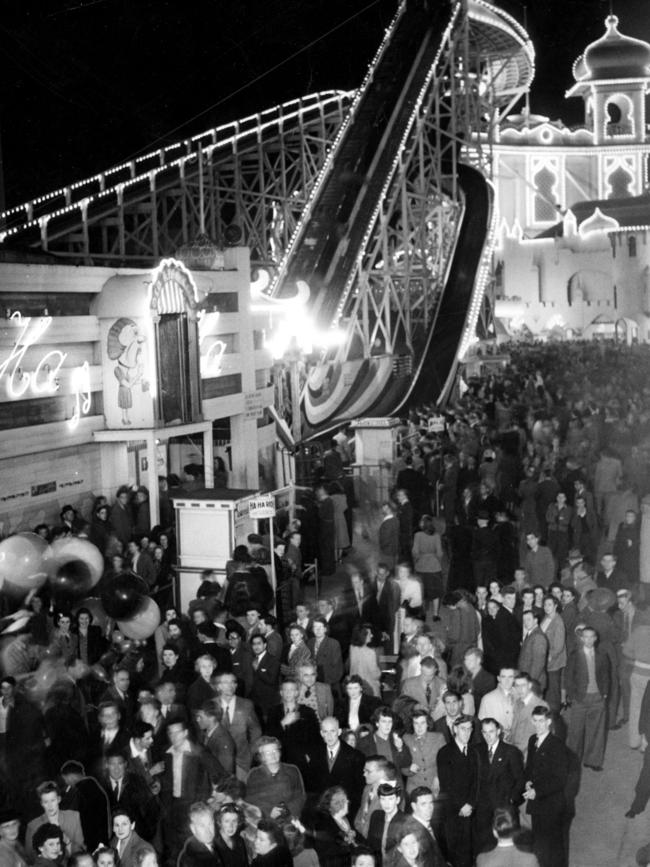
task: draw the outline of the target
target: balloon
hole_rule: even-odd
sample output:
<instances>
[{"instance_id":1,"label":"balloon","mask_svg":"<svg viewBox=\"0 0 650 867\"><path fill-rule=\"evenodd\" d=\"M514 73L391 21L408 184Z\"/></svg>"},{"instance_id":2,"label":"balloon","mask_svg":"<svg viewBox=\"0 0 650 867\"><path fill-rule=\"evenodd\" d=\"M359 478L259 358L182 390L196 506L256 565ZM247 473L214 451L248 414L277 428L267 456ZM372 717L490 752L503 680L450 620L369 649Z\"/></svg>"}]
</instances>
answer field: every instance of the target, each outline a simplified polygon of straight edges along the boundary
<instances>
[{"instance_id":1,"label":"balloon","mask_svg":"<svg viewBox=\"0 0 650 867\"><path fill-rule=\"evenodd\" d=\"M76 615L81 608L86 608L91 612L93 624L99 626L103 634L107 625L109 619L105 612L99 597L87 597L80 602L76 603L73 610Z\"/></svg>"},{"instance_id":2,"label":"balloon","mask_svg":"<svg viewBox=\"0 0 650 867\"><path fill-rule=\"evenodd\" d=\"M43 564L43 556L48 546L46 541L38 534L27 532L17 534L9 537L0 542L0 586L5 582L4 592L11 596L24 597L29 591L40 588L44 584L47 577Z\"/></svg>"},{"instance_id":3,"label":"balloon","mask_svg":"<svg viewBox=\"0 0 650 867\"><path fill-rule=\"evenodd\" d=\"M146 597L144 604L133 616L126 620L122 620L118 621L118 625L123 634L129 638L139 640L143 640L149 638L160 624L161 616L160 610L158 604L151 597Z\"/></svg>"},{"instance_id":4,"label":"balloon","mask_svg":"<svg viewBox=\"0 0 650 867\"><path fill-rule=\"evenodd\" d=\"M101 602L107 615L118 620L129 619L143 605L148 589L146 582L134 573L122 573L111 580L110 585L101 595Z\"/></svg>"},{"instance_id":5,"label":"balloon","mask_svg":"<svg viewBox=\"0 0 650 867\"><path fill-rule=\"evenodd\" d=\"M85 596L101 577L104 567L103 558L98 548L87 540L75 537L68 537L55 540L45 553L44 566L48 574L51 591L57 602L73 600Z\"/></svg>"},{"instance_id":6,"label":"balloon","mask_svg":"<svg viewBox=\"0 0 650 867\"><path fill-rule=\"evenodd\" d=\"M90 668L90 674L96 679L102 682L107 683L111 682L104 668L98 663L97 663Z\"/></svg>"},{"instance_id":7,"label":"balloon","mask_svg":"<svg viewBox=\"0 0 650 867\"><path fill-rule=\"evenodd\" d=\"M24 685L26 691L29 699L36 704L40 704L44 702L47 694L58 681L66 676L65 668L57 664L57 662L51 659L46 657L40 664L38 668L26 681Z\"/></svg>"}]
</instances>

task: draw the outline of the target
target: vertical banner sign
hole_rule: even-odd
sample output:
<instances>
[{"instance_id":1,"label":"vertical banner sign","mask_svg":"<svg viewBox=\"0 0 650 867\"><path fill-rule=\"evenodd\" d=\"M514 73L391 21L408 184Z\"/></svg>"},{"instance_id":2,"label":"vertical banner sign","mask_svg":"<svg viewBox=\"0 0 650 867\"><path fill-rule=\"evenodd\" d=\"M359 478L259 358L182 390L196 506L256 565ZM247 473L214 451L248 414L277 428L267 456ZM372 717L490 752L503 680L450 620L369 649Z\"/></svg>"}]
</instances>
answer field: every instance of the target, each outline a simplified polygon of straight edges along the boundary
<instances>
[{"instance_id":1,"label":"vertical banner sign","mask_svg":"<svg viewBox=\"0 0 650 867\"><path fill-rule=\"evenodd\" d=\"M269 530L271 551L270 553L271 581L274 597L277 589L277 582L275 570L274 537L273 519L276 513L275 497L271 494L253 498L249 500L249 517L255 519L269 519Z\"/></svg>"}]
</instances>

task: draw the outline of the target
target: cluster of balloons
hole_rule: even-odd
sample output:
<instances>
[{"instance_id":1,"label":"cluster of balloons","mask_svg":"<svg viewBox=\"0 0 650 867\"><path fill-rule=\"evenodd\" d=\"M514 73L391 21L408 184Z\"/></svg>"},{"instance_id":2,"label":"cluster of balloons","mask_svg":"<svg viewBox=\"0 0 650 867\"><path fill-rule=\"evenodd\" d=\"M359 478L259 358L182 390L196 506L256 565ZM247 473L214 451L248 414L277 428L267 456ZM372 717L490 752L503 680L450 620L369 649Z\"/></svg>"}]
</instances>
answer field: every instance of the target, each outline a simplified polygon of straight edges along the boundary
<instances>
[{"instance_id":1,"label":"cluster of balloons","mask_svg":"<svg viewBox=\"0 0 650 867\"><path fill-rule=\"evenodd\" d=\"M99 625L105 625L108 617L114 619L123 634L132 639L145 639L151 636L160 622L160 611L156 602L147 595L148 588L143 579L132 573L125 573L114 578L98 598L89 595L102 576L104 563L100 550L88 540L76 537L67 537L55 540L51 545L38 534L25 531L0 541L0 592L17 601L24 599L27 594L47 584L57 607L70 608L88 607Z\"/></svg>"}]
</instances>

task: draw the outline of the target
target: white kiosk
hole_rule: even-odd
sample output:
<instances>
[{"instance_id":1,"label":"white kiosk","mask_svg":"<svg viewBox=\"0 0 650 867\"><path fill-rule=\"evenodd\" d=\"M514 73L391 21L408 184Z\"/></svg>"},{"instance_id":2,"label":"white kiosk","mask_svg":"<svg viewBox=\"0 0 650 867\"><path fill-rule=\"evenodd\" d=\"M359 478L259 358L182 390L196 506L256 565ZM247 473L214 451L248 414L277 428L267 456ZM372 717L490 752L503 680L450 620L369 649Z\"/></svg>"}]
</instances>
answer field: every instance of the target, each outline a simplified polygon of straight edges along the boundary
<instances>
[{"instance_id":1,"label":"white kiosk","mask_svg":"<svg viewBox=\"0 0 650 867\"><path fill-rule=\"evenodd\" d=\"M364 506L378 506L389 497L392 474L392 466L397 454L397 432L400 424L399 418L363 418L355 421L350 426L355 432L355 462L352 466L357 501Z\"/></svg>"},{"instance_id":2,"label":"white kiosk","mask_svg":"<svg viewBox=\"0 0 650 867\"><path fill-rule=\"evenodd\" d=\"M191 600L195 598L201 574L206 568L225 578L225 566L237 544L246 544L248 534L257 531L257 520L250 515L249 503L257 496L257 491L245 489L200 488L196 490L177 490L171 497L176 513L178 564L175 587L175 600L182 610L186 611Z\"/></svg>"}]
</instances>

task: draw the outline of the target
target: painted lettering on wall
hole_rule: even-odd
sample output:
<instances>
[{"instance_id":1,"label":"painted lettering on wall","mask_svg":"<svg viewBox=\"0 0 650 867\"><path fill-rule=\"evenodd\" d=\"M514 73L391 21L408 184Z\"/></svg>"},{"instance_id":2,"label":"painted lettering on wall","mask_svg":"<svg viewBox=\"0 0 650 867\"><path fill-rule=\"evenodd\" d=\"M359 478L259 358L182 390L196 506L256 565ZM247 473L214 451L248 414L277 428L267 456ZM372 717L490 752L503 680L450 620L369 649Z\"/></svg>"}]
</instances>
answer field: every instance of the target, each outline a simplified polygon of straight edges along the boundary
<instances>
[{"instance_id":1,"label":"painted lettering on wall","mask_svg":"<svg viewBox=\"0 0 650 867\"><path fill-rule=\"evenodd\" d=\"M9 355L0 364L0 382L4 377L8 396L12 399L21 399L29 393L33 396L56 393L60 387L59 374L67 354L58 350L54 350L44 353L33 370L27 371L23 366L25 356L29 348L38 345L52 322L52 316L45 316L37 318L24 317L17 311L12 314L11 319L18 323L20 330L19 335Z\"/></svg>"}]
</instances>

